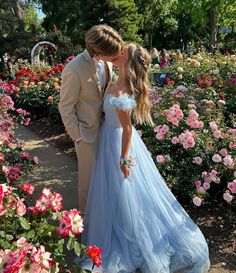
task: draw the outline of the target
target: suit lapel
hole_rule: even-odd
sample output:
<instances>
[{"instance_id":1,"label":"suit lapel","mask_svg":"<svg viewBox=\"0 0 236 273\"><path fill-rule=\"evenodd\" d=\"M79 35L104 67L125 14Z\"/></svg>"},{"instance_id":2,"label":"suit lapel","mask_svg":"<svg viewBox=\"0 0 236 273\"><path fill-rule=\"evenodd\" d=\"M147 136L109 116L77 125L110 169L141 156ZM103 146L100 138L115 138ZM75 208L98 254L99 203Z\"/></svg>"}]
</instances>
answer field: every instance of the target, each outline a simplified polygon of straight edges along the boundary
<instances>
[{"instance_id":1,"label":"suit lapel","mask_svg":"<svg viewBox=\"0 0 236 273\"><path fill-rule=\"evenodd\" d=\"M84 56L87 62L87 66L88 70L90 73L90 74L94 81L97 88L97 90L102 98L101 88L98 74L97 69L95 65L95 62L94 61L89 54L89 53L85 48L84 52Z\"/></svg>"}]
</instances>

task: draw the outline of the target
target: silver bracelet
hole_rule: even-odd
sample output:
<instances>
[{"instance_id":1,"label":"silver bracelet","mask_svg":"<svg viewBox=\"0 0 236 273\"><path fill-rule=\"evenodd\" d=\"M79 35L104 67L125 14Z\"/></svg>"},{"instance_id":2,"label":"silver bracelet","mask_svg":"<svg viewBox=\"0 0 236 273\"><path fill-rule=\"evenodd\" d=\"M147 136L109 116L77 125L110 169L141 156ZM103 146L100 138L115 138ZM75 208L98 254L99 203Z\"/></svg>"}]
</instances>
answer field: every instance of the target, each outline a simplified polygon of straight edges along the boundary
<instances>
[{"instance_id":1,"label":"silver bracelet","mask_svg":"<svg viewBox=\"0 0 236 273\"><path fill-rule=\"evenodd\" d=\"M126 166L128 167L135 166L137 162L135 157L130 156L128 157L120 157L120 165Z\"/></svg>"}]
</instances>

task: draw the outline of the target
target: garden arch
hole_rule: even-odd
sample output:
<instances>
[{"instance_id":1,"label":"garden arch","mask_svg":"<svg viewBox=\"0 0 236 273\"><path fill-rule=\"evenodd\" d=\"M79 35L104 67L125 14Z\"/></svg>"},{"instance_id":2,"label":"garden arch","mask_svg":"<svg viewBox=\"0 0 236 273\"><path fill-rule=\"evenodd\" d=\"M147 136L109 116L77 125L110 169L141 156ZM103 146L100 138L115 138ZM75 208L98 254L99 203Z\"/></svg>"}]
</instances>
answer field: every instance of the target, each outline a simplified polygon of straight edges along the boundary
<instances>
[{"instance_id":1,"label":"garden arch","mask_svg":"<svg viewBox=\"0 0 236 273\"><path fill-rule=\"evenodd\" d=\"M45 46L50 46L54 48L54 49L58 49L57 48L53 43L46 41L42 41L40 42L39 42L35 45L31 51L31 61L32 65L34 63L38 63L42 62L40 60L40 54L43 52L41 51L45 52L44 51Z\"/></svg>"}]
</instances>

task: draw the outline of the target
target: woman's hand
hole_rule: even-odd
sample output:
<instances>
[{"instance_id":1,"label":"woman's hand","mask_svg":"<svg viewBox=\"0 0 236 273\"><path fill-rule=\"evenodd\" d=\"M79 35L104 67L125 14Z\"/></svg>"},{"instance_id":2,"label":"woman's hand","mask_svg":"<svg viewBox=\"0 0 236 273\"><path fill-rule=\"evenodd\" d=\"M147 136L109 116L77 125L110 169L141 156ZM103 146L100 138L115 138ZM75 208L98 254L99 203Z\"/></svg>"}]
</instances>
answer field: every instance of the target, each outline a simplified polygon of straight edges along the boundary
<instances>
[{"instance_id":1,"label":"woman's hand","mask_svg":"<svg viewBox=\"0 0 236 273\"><path fill-rule=\"evenodd\" d=\"M122 164L120 167L121 167L121 171L123 172L125 178L127 178L130 174L130 168L132 167L125 165Z\"/></svg>"}]
</instances>

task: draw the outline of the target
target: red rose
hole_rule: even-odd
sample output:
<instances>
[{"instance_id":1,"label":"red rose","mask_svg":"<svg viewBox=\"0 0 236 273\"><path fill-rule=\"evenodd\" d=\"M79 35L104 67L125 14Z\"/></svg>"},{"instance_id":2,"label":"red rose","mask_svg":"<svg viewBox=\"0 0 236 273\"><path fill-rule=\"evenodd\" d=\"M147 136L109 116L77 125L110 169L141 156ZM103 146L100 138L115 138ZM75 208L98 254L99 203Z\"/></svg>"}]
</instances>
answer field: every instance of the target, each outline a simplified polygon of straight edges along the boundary
<instances>
[{"instance_id":1,"label":"red rose","mask_svg":"<svg viewBox=\"0 0 236 273\"><path fill-rule=\"evenodd\" d=\"M89 246L86 248L86 252L89 257L93 262L93 264L97 266L98 267L102 265L101 252L102 254L103 249L101 248L99 248L95 246Z\"/></svg>"},{"instance_id":2,"label":"red rose","mask_svg":"<svg viewBox=\"0 0 236 273\"><path fill-rule=\"evenodd\" d=\"M223 100L225 100L225 96L222 92L220 95L219 93L219 98Z\"/></svg>"}]
</instances>

